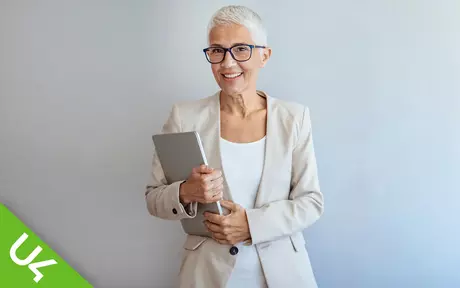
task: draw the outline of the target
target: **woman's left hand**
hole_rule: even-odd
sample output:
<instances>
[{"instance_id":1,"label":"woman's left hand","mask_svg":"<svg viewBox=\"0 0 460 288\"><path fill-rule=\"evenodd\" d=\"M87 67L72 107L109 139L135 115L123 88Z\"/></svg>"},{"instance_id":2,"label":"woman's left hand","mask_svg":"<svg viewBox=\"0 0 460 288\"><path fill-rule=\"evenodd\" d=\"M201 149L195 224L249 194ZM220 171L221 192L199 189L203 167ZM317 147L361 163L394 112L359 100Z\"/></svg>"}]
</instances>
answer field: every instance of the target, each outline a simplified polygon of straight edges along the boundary
<instances>
[{"instance_id":1,"label":"woman's left hand","mask_svg":"<svg viewBox=\"0 0 460 288\"><path fill-rule=\"evenodd\" d=\"M207 212L203 213L206 219L205 224L210 232L212 233L214 239L221 244L228 244L233 245L247 240L251 238L247 217L245 209L236 203L230 201L222 200L220 202L222 206L230 210L229 214L225 216Z\"/></svg>"}]
</instances>

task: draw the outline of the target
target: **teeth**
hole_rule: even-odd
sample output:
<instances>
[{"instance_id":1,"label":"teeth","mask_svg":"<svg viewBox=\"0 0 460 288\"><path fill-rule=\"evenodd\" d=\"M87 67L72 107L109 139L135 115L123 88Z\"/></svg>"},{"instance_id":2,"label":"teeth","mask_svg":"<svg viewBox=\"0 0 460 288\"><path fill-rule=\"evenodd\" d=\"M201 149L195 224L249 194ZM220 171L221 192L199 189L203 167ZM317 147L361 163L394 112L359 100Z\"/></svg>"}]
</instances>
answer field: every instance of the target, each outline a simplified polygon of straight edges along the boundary
<instances>
[{"instance_id":1,"label":"teeth","mask_svg":"<svg viewBox=\"0 0 460 288\"><path fill-rule=\"evenodd\" d=\"M243 73L235 73L233 74L224 74L224 77L227 78L235 78L241 75Z\"/></svg>"}]
</instances>

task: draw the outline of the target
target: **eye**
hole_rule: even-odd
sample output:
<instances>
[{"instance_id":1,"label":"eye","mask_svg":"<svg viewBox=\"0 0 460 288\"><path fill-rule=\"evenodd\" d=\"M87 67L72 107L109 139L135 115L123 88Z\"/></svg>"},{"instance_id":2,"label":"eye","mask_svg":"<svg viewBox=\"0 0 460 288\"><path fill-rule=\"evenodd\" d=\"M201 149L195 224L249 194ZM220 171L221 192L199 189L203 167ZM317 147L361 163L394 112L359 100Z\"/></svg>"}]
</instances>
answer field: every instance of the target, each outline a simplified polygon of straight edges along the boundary
<instances>
[{"instance_id":1,"label":"eye","mask_svg":"<svg viewBox=\"0 0 460 288\"><path fill-rule=\"evenodd\" d=\"M212 47L214 48L211 48L207 51L211 54L219 54L224 53L224 50L222 48L216 47Z\"/></svg>"},{"instance_id":2,"label":"eye","mask_svg":"<svg viewBox=\"0 0 460 288\"><path fill-rule=\"evenodd\" d=\"M235 47L237 52L245 52L249 51L249 47L245 46L238 46L236 47Z\"/></svg>"}]
</instances>

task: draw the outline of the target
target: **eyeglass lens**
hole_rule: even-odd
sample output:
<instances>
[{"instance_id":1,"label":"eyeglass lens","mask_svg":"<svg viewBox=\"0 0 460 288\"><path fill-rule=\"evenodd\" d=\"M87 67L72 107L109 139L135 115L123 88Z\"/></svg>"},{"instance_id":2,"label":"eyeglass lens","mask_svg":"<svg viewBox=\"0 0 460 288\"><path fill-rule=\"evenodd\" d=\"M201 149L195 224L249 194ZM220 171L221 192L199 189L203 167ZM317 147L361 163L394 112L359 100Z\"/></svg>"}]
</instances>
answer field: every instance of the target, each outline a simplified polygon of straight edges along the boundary
<instances>
[{"instance_id":1,"label":"eyeglass lens","mask_svg":"<svg viewBox=\"0 0 460 288\"><path fill-rule=\"evenodd\" d=\"M234 59L238 61L244 61L248 60L251 56L251 47L243 45L234 46L231 50ZM210 61L214 63L217 62L221 62L223 59L225 55L226 50L224 48L218 47L211 47L206 53L209 60Z\"/></svg>"}]
</instances>

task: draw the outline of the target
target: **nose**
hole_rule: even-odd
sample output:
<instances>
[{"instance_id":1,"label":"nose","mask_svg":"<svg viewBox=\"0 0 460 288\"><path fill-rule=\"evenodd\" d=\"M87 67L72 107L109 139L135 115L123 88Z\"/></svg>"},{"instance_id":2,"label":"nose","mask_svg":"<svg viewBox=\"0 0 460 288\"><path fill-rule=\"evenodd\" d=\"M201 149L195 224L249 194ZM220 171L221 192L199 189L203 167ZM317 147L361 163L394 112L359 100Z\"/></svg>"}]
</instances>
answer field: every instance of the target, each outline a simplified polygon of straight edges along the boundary
<instances>
[{"instance_id":1,"label":"nose","mask_svg":"<svg viewBox=\"0 0 460 288\"><path fill-rule=\"evenodd\" d=\"M229 68L234 66L236 65L236 61L233 58L230 52L231 51L227 51L226 50L224 59L221 63L221 67L225 68Z\"/></svg>"}]
</instances>

